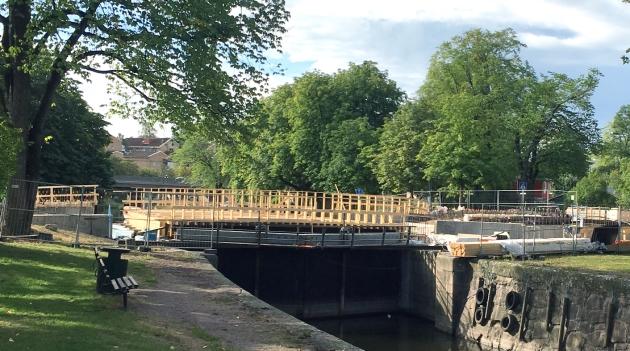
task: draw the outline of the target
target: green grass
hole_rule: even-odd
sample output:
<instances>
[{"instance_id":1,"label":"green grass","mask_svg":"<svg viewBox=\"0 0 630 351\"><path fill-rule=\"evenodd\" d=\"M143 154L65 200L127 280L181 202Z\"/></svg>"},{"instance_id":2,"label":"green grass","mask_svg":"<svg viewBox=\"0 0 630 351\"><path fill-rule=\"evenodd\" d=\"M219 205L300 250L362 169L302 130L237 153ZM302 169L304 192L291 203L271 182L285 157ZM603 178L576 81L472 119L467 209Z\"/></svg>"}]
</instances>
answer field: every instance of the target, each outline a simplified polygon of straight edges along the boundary
<instances>
[{"instance_id":1,"label":"green grass","mask_svg":"<svg viewBox=\"0 0 630 351\"><path fill-rule=\"evenodd\" d=\"M582 271L606 273L610 273L630 277L630 254L611 254L574 255L556 256L549 256L541 261L526 261L526 264L562 268Z\"/></svg>"},{"instance_id":2,"label":"green grass","mask_svg":"<svg viewBox=\"0 0 630 351\"><path fill-rule=\"evenodd\" d=\"M7 351L20 350L127 350L150 351L180 349L177 337L167 331L150 326L150 322L144 323L132 312L122 310L122 298L118 296L100 295L95 292L94 257L91 251L50 244L0 244L0 350ZM134 260L129 264L129 271L141 284L145 284L153 275L149 268Z\"/></svg>"}]
</instances>

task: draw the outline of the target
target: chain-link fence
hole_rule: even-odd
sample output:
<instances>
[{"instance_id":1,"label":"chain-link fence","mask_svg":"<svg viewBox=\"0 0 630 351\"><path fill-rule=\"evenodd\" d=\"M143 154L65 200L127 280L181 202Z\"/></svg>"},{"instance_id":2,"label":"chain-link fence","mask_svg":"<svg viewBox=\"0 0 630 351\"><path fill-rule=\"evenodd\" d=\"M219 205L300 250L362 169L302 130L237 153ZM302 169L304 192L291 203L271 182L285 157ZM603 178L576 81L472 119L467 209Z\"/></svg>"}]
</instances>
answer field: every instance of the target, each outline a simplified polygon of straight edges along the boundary
<instances>
[{"instance_id":1,"label":"chain-link fence","mask_svg":"<svg viewBox=\"0 0 630 351\"><path fill-rule=\"evenodd\" d=\"M278 200L278 195L268 202L247 203L252 195L227 198L228 191L189 189L139 189L120 190L106 189L93 185L68 185L20 180L14 180L0 199L0 237L51 238L73 244L122 245L129 247L170 247L192 249L214 249L224 245L258 245L308 247L390 246L443 244L443 236L457 236L483 243L492 238L521 239L524 253L535 252L539 242L551 238L568 239L568 251L578 251L577 239L590 238L621 252L626 242L630 242L629 212L614 208L598 208L578 206L573 192L559 191L538 191L520 192L508 190L451 192L415 192L412 197L426 202L426 213L407 211L403 216L397 211L405 211L405 202L391 202L385 197L352 202L340 195L340 207L317 209L318 201L310 201L304 193L295 195L299 201Z\"/></svg>"},{"instance_id":2,"label":"chain-link fence","mask_svg":"<svg viewBox=\"0 0 630 351\"><path fill-rule=\"evenodd\" d=\"M515 209L546 206L553 208L557 207L564 209L568 207L577 205L577 195L575 191L552 190L463 190L461 191L418 191L413 193L413 196L422 199L428 203L431 209L446 207L452 210L463 209L471 210L484 208L487 212L492 209L499 211L510 209Z\"/></svg>"},{"instance_id":3,"label":"chain-link fence","mask_svg":"<svg viewBox=\"0 0 630 351\"><path fill-rule=\"evenodd\" d=\"M108 200L110 191L102 189L95 185L67 185L19 179L13 179L7 188L1 200L3 205L0 209L0 237L7 239L14 238L40 240L55 240L78 245L84 244L111 245L116 242L112 239L112 224L115 219L112 213L104 212L99 205Z\"/></svg>"}]
</instances>

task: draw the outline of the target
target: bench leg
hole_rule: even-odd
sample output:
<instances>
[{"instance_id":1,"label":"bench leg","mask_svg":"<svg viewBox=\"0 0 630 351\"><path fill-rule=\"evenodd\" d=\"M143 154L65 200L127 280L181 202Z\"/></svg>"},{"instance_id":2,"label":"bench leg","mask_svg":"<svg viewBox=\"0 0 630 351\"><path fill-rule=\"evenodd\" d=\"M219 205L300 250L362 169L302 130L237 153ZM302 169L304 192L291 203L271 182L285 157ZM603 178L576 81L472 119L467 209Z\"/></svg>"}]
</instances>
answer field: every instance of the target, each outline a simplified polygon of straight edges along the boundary
<instances>
[{"instance_id":1,"label":"bench leg","mask_svg":"<svg viewBox=\"0 0 630 351\"><path fill-rule=\"evenodd\" d=\"M127 293L125 293L127 292L123 293L123 303L124 309L127 309Z\"/></svg>"}]
</instances>

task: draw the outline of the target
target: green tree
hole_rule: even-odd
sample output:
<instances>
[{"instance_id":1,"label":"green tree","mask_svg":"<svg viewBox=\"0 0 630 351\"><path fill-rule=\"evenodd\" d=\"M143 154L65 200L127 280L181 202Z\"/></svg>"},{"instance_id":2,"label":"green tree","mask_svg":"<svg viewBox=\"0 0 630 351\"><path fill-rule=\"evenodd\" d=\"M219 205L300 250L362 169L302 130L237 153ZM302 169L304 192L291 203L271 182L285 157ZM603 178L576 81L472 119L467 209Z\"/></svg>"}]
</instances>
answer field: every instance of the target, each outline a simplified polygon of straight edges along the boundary
<instances>
[{"instance_id":1,"label":"green tree","mask_svg":"<svg viewBox=\"0 0 630 351\"><path fill-rule=\"evenodd\" d=\"M360 117L342 121L339 126L329 131L324 140L324 153L326 157L322 162L318 179L317 188L329 192L339 191L344 192L354 192L355 189L360 188L369 193L374 193L378 191L378 184L369 166L369 156L367 147L377 144L378 132L369 122L368 117Z\"/></svg>"},{"instance_id":2,"label":"green tree","mask_svg":"<svg viewBox=\"0 0 630 351\"><path fill-rule=\"evenodd\" d=\"M217 157L217 148L216 144L203 135L195 133L184 137L180 146L173 154L172 159L175 164L175 175L185 177L189 183L194 185L212 188L222 188L230 182L221 175L221 170L219 161Z\"/></svg>"},{"instance_id":3,"label":"green tree","mask_svg":"<svg viewBox=\"0 0 630 351\"><path fill-rule=\"evenodd\" d=\"M516 163L513 156L513 134L509 127L508 119L518 102L517 93L523 86L523 81L532 78L532 70L518 55L523 44L518 41L515 32L510 29L494 32L476 29L455 37L441 45L432 58L425 83L419 90L419 97L426 102L431 111L436 114L436 119L432 126L434 131L428 135L418 158L425 164L425 178L448 189L459 190L466 188L499 188L513 179Z\"/></svg>"},{"instance_id":4,"label":"green tree","mask_svg":"<svg viewBox=\"0 0 630 351\"><path fill-rule=\"evenodd\" d=\"M42 146L42 153L40 177L43 181L62 184L97 184L103 186L110 186L113 180L110 159L106 148L110 141L109 133L104 129L108 124L101 115L94 113L80 95L76 83L68 82L62 85L55 95L48 122L43 132L45 141Z\"/></svg>"},{"instance_id":5,"label":"green tree","mask_svg":"<svg viewBox=\"0 0 630 351\"><path fill-rule=\"evenodd\" d=\"M419 95L437 116L432 128L436 131L427 137L419 158L425 165L425 177L442 183L444 187L451 189L476 188L496 188L508 186L518 177L533 186L537 179L544 178L558 182L583 176L589 168L589 156L600 143L600 136L590 100L599 80L600 73L593 69L578 78L571 78L564 74L554 73L538 76L530 65L519 56L522 45L512 29L496 32L472 30L443 44L433 56L425 84L420 88Z\"/></svg>"},{"instance_id":6,"label":"green tree","mask_svg":"<svg viewBox=\"0 0 630 351\"><path fill-rule=\"evenodd\" d=\"M140 170L138 166L134 163L128 160L123 159L112 155L110 158L110 162L112 166L112 172L114 176L136 176L140 175Z\"/></svg>"},{"instance_id":7,"label":"green tree","mask_svg":"<svg viewBox=\"0 0 630 351\"><path fill-rule=\"evenodd\" d=\"M366 167L367 155L363 150L375 142L376 129L383 125L384 121L393 114L404 99L404 94L385 72L378 70L374 62L365 62L361 64L352 64L346 69L331 75L315 72L306 73L292 83L280 87L270 96L263 100L253 119L245 122L246 133L234 144L219 149L221 167L229 177L233 186L237 184L253 187L280 188L289 188L301 190L325 190L334 191L337 187L350 190L360 187L374 188L374 179ZM359 158L350 160L348 156ZM350 176L354 171L357 176Z\"/></svg>"},{"instance_id":8,"label":"green tree","mask_svg":"<svg viewBox=\"0 0 630 351\"><path fill-rule=\"evenodd\" d=\"M596 171L592 171L578 181L574 189L577 193L577 200L580 205L595 206L606 206L610 207L615 206L616 200L614 196L609 193L610 176L601 172Z\"/></svg>"},{"instance_id":9,"label":"green tree","mask_svg":"<svg viewBox=\"0 0 630 351\"><path fill-rule=\"evenodd\" d=\"M138 165L131 161L127 160L111 155L109 158L109 163L111 164L112 172L113 176L134 176L157 177L162 177L173 178L175 174L171 170L165 167L160 171L154 169L144 168L140 168Z\"/></svg>"},{"instance_id":10,"label":"green tree","mask_svg":"<svg viewBox=\"0 0 630 351\"><path fill-rule=\"evenodd\" d=\"M630 105L624 105L619 110L614 117L612 121L606 129L603 138L603 143L602 154L609 158L613 162L617 164L623 159L630 159Z\"/></svg>"},{"instance_id":11,"label":"green tree","mask_svg":"<svg viewBox=\"0 0 630 351\"><path fill-rule=\"evenodd\" d=\"M526 180L531 187L538 178L546 178L557 182L562 178L570 175L580 178L587 172L589 165L589 156L601 142L600 133L593 113L594 109L590 101L593 93L598 84L600 73L593 69L586 74L573 79L564 74L552 73L534 80L528 80L528 88L523 95L523 109L517 109L512 123L515 131L515 149L520 179Z\"/></svg>"},{"instance_id":12,"label":"green tree","mask_svg":"<svg viewBox=\"0 0 630 351\"><path fill-rule=\"evenodd\" d=\"M127 110L134 107L152 120L172 123L184 129L195 124L221 136L241 119L264 87L270 69L264 54L278 48L288 15L283 0L255 0L246 2L233 0L204 1L184 0L161 1L75 0L11 1L4 2L0 8L0 22L2 29L0 57L2 82L0 90L0 117L5 123L21 132L23 147L17 157L15 177L30 180L39 178L40 157L46 123L55 93L68 73L73 72L84 75L88 72L109 75L140 99L127 99L117 106ZM19 235L20 228L29 228L32 216L30 211L22 211L20 215L8 216L7 232ZM35 77L47 77L43 94L35 94L32 88ZM9 203L17 202L24 192L10 189ZM35 187L28 189L27 204L34 206Z\"/></svg>"},{"instance_id":13,"label":"green tree","mask_svg":"<svg viewBox=\"0 0 630 351\"><path fill-rule=\"evenodd\" d=\"M617 198L617 203L627 209L630 207L630 159L623 159L620 164L619 171L612 178L611 182Z\"/></svg>"},{"instance_id":14,"label":"green tree","mask_svg":"<svg viewBox=\"0 0 630 351\"><path fill-rule=\"evenodd\" d=\"M384 191L399 193L421 189L426 183L424 179L424 171L421 163L418 158L433 116L421 102L414 101L406 104L397 111L392 118L387 120L382 129L377 146L372 151L372 169L377 178L380 185Z\"/></svg>"}]
</instances>

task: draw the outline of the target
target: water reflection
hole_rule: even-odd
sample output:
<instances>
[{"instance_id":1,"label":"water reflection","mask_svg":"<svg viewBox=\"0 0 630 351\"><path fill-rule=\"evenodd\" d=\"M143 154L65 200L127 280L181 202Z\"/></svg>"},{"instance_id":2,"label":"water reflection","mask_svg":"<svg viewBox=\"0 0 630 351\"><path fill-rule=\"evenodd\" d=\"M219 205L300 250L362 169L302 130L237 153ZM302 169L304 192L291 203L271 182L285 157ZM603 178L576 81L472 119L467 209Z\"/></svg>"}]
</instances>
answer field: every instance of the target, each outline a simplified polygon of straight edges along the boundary
<instances>
[{"instance_id":1,"label":"water reflection","mask_svg":"<svg viewBox=\"0 0 630 351\"><path fill-rule=\"evenodd\" d=\"M348 317L337 319L327 319L307 320L308 323L367 351L479 351L477 346L457 341L447 335L436 330L432 322L422 319L405 315L369 315L371 316Z\"/></svg>"}]
</instances>

